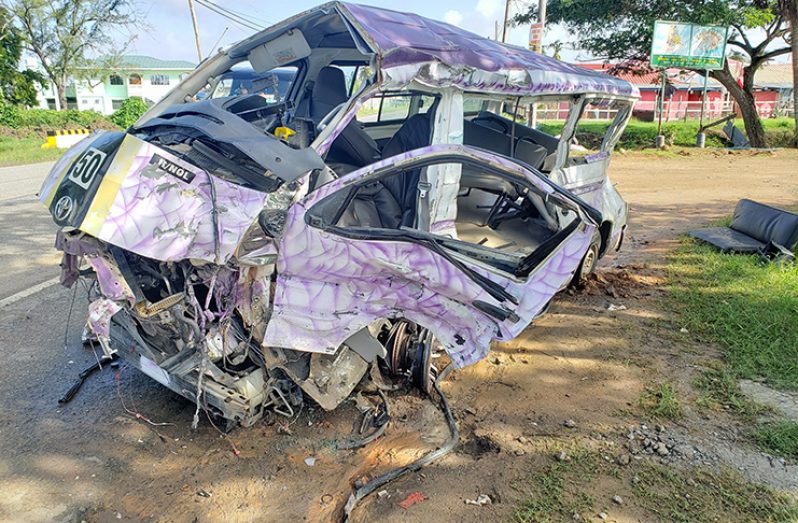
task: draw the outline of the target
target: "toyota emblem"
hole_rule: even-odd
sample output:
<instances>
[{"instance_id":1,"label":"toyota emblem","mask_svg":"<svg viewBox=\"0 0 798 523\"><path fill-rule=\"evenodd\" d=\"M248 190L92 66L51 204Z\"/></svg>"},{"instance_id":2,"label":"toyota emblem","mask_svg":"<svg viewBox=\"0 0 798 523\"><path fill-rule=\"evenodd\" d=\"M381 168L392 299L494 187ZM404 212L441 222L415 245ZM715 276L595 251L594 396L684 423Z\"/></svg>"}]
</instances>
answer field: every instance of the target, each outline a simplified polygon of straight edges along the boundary
<instances>
[{"instance_id":1,"label":"toyota emblem","mask_svg":"<svg viewBox=\"0 0 798 523\"><path fill-rule=\"evenodd\" d=\"M65 195L60 198L57 202L54 209L54 216L57 221L62 222L69 218L72 213L74 206L74 202L71 196Z\"/></svg>"}]
</instances>

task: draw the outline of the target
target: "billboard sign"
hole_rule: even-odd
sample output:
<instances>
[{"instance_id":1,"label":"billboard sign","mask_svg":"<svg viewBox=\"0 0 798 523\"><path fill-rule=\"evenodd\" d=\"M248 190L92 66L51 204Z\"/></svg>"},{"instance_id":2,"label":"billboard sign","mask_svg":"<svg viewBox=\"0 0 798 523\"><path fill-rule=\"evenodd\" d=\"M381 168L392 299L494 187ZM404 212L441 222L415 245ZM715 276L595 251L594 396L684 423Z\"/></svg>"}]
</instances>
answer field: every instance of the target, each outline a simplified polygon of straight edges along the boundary
<instances>
[{"instance_id":1,"label":"billboard sign","mask_svg":"<svg viewBox=\"0 0 798 523\"><path fill-rule=\"evenodd\" d=\"M656 21L652 40L651 61L652 67L661 68L721 69L724 64L726 45L728 34L728 27L716 26L704 26L685 23L666 21Z\"/></svg>"}]
</instances>

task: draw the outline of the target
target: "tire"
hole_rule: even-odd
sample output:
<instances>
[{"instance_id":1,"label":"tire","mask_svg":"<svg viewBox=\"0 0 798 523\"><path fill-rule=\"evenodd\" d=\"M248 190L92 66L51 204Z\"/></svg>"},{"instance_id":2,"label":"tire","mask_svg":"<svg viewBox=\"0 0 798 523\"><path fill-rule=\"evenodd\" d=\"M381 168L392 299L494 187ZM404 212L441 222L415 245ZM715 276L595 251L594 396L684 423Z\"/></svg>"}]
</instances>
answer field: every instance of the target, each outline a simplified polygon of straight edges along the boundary
<instances>
[{"instance_id":1,"label":"tire","mask_svg":"<svg viewBox=\"0 0 798 523\"><path fill-rule=\"evenodd\" d=\"M599 257L601 242L601 237L595 234L586 253L579 265L574 275L571 285L573 287L577 287L584 283L587 278L596 268Z\"/></svg>"}]
</instances>

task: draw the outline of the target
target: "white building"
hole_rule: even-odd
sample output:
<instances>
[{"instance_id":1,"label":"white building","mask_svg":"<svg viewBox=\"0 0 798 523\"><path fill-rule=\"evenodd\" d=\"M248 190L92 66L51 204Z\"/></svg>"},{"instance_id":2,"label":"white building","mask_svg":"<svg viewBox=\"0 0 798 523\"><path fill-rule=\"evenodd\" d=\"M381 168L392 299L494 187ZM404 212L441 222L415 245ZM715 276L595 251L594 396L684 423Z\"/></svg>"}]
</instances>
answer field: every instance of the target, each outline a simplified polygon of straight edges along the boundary
<instances>
[{"instance_id":1,"label":"white building","mask_svg":"<svg viewBox=\"0 0 798 523\"><path fill-rule=\"evenodd\" d=\"M85 80L73 81L67 88L66 92L68 109L93 110L107 115L118 109L122 102L129 97L140 97L150 104L156 102L168 92L187 74L195 68L195 63L179 60L164 60L142 55L127 55L122 58L120 66L105 72L104 77ZM50 85L39 93L39 106L43 108L59 109L54 85Z\"/></svg>"}]
</instances>

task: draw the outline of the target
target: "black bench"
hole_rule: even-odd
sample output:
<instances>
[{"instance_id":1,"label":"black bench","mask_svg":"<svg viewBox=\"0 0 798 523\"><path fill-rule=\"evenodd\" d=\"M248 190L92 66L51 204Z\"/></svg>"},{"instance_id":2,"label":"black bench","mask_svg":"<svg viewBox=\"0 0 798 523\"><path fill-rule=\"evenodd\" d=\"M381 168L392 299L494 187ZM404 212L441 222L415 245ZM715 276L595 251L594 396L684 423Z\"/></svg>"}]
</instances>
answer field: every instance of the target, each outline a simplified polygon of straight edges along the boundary
<instances>
[{"instance_id":1,"label":"black bench","mask_svg":"<svg viewBox=\"0 0 798 523\"><path fill-rule=\"evenodd\" d=\"M688 235L711 244L723 252L754 253L761 251L767 244L772 243L780 245L790 251L794 250L798 241L798 215L747 199L742 199L737 204L732 221L729 227L719 227L702 229L690 231Z\"/></svg>"}]
</instances>

